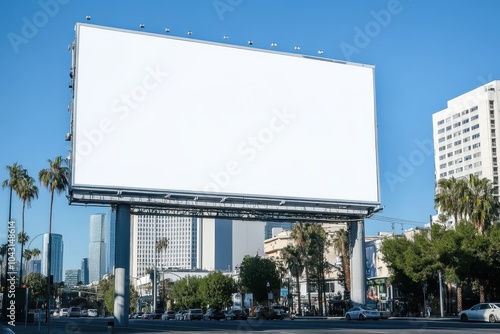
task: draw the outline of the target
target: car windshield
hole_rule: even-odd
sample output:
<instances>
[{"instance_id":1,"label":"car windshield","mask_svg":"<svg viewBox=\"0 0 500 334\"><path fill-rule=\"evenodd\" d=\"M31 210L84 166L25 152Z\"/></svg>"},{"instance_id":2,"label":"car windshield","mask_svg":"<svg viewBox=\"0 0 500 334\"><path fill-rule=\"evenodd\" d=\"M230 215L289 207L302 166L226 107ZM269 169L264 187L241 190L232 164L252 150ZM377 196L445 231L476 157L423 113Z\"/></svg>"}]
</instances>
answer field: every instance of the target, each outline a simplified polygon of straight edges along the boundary
<instances>
[{"instance_id":1,"label":"car windshield","mask_svg":"<svg viewBox=\"0 0 500 334\"><path fill-rule=\"evenodd\" d=\"M495 305L496 308L500 308L500 303L496 303L492 305Z\"/></svg>"}]
</instances>

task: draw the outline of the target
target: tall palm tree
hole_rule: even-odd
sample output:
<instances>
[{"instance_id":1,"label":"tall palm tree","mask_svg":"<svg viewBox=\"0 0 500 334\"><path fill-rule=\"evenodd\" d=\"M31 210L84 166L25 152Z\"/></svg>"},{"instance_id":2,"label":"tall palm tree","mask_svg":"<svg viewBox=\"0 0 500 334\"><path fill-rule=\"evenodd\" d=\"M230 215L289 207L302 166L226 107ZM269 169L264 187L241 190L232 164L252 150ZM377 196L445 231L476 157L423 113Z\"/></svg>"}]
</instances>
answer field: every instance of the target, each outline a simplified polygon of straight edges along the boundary
<instances>
[{"instance_id":1,"label":"tall palm tree","mask_svg":"<svg viewBox=\"0 0 500 334\"><path fill-rule=\"evenodd\" d=\"M310 223L305 223L299 222L294 224L291 234L291 236L295 241L296 247L299 249L301 258L304 265L306 280L306 289L308 297L308 303L309 311L311 308L311 296L309 286L309 267L311 264L308 258L309 229ZM301 307L301 305L298 306Z\"/></svg>"},{"instance_id":2,"label":"tall palm tree","mask_svg":"<svg viewBox=\"0 0 500 334\"><path fill-rule=\"evenodd\" d=\"M35 179L26 173L25 173L19 181L18 186L16 190L17 195L21 200L23 204L22 207L22 227L21 231L18 236L18 241L21 245L21 252L20 271L19 284L22 285L23 267L23 251L25 243L27 242L29 238L24 231L25 221L25 210L26 206L31 207L31 202L34 198L38 198L38 188L35 184Z\"/></svg>"},{"instance_id":3,"label":"tall palm tree","mask_svg":"<svg viewBox=\"0 0 500 334\"><path fill-rule=\"evenodd\" d=\"M493 192L492 184L490 180L486 178L480 179L472 173L467 180L467 189L465 193L464 200L466 204L466 211L469 218L476 229L478 235L483 235L490 217L490 214L495 206L496 201Z\"/></svg>"},{"instance_id":4,"label":"tall palm tree","mask_svg":"<svg viewBox=\"0 0 500 334\"><path fill-rule=\"evenodd\" d=\"M464 179L457 179L452 177L448 179L439 179L436 185L435 208L438 210L449 216L453 217L455 225L463 219L466 212L466 207L464 197L467 189L467 185Z\"/></svg>"},{"instance_id":5,"label":"tall palm tree","mask_svg":"<svg viewBox=\"0 0 500 334\"><path fill-rule=\"evenodd\" d=\"M342 267L344 274L345 285L344 288L349 291L351 291L351 275L350 260L349 237L349 233L347 229L340 229L334 233L332 240L332 245L336 254L341 257L342 261Z\"/></svg>"},{"instance_id":6,"label":"tall palm tree","mask_svg":"<svg viewBox=\"0 0 500 334\"><path fill-rule=\"evenodd\" d=\"M66 165L66 160L59 156L52 160L48 159L49 167L40 171L38 176L41 184L49 190L51 195L50 201L49 219L47 257L47 302L50 306L50 283L51 261L51 246L52 242L51 238L53 205L54 193L60 194L66 190L69 184L68 177L68 168ZM50 333L49 321L49 317L47 317L47 324Z\"/></svg>"},{"instance_id":7,"label":"tall palm tree","mask_svg":"<svg viewBox=\"0 0 500 334\"><path fill-rule=\"evenodd\" d=\"M27 249L22 253L24 258L26 261L25 265L26 269L26 274L30 274L28 272L29 261L33 258L33 254L32 250L28 249Z\"/></svg>"},{"instance_id":8,"label":"tall palm tree","mask_svg":"<svg viewBox=\"0 0 500 334\"><path fill-rule=\"evenodd\" d=\"M302 256L301 251L297 246L292 245L288 245L282 249L282 256L283 260L291 274L295 279L297 288L298 302L298 316L302 315L301 304L300 278L304 270L304 265Z\"/></svg>"},{"instance_id":9,"label":"tall palm tree","mask_svg":"<svg viewBox=\"0 0 500 334\"><path fill-rule=\"evenodd\" d=\"M8 187L10 192L9 195L9 211L8 218L10 222L12 219L11 215L12 201L12 197L13 191L16 191L19 183L19 180L22 179L23 175L26 174L26 170L20 164L15 163L11 166L5 166L9 173L9 178L2 182L2 188Z\"/></svg>"}]
</instances>

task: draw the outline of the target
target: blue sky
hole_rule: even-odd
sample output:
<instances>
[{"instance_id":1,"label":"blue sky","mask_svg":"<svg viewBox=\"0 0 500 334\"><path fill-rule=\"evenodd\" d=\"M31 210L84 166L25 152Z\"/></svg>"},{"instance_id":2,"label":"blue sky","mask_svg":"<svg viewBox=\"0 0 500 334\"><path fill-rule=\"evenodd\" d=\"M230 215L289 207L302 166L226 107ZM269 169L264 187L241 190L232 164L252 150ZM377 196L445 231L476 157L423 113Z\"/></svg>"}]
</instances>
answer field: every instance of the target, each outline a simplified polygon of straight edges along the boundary
<instances>
[{"instance_id":1,"label":"blue sky","mask_svg":"<svg viewBox=\"0 0 500 334\"><path fill-rule=\"evenodd\" d=\"M326 0L194 0L133 1L57 0L23 1L5 0L0 2L0 12L4 13L0 26L0 181L9 177L4 167L16 162L23 165L35 179L39 171L47 166L47 159L68 155L69 144L63 138L70 128L67 108L71 95L69 84L70 54L67 49L74 37L74 25L90 15L92 24L163 34L168 26L171 35L185 37L190 30L194 39L222 42L225 35L230 37L225 43L244 45L252 39L255 48L268 49L272 42L277 42L277 51L294 52L294 46L299 45L302 54L315 55L322 49L324 57L374 65L376 70L376 92L381 199L384 210L380 215L400 219L405 223L395 225L396 232L428 222L433 213L434 175L431 115L445 108L448 100L500 77L500 45L495 36L500 8L500 2L493 0L420 1L400 0L348 1ZM70 206L64 196L58 196L54 205L53 232L62 234L65 244L64 269L79 268L81 258L88 256L89 216L93 213L108 212L107 208ZM49 208L49 192L41 187L39 197L26 212L26 232L32 237L47 231ZM391 223L369 220L366 224L366 235L373 235L380 231L391 231ZM0 226L6 226L8 214L8 190L1 190L0 195ZM21 222L21 203L14 200L13 218ZM41 236L33 241L31 247L41 247ZM6 242L6 233L1 232L0 242Z\"/></svg>"}]
</instances>

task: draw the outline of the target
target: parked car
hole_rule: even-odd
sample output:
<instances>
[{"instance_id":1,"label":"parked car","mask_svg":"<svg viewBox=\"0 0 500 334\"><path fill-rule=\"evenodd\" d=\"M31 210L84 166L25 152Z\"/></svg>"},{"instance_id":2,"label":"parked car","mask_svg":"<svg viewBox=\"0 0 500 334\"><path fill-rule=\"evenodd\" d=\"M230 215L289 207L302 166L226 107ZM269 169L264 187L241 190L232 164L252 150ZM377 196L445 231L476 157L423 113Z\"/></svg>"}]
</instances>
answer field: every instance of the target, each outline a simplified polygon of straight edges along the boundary
<instances>
[{"instance_id":1,"label":"parked car","mask_svg":"<svg viewBox=\"0 0 500 334\"><path fill-rule=\"evenodd\" d=\"M79 307L71 307L68 309L67 316L68 317L80 317L81 315L81 308Z\"/></svg>"},{"instance_id":2,"label":"parked car","mask_svg":"<svg viewBox=\"0 0 500 334\"><path fill-rule=\"evenodd\" d=\"M97 317L98 315L97 309L88 309L88 316L91 317Z\"/></svg>"},{"instance_id":3,"label":"parked car","mask_svg":"<svg viewBox=\"0 0 500 334\"><path fill-rule=\"evenodd\" d=\"M458 315L459 319L463 322L472 321L484 321L492 323L500 321L500 303L480 303L473 306L469 309L461 311Z\"/></svg>"},{"instance_id":4,"label":"parked car","mask_svg":"<svg viewBox=\"0 0 500 334\"><path fill-rule=\"evenodd\" d=\"M346 320L356 319L361 320L371 319L375 320L379 320L380 318L380 313L378 310L368 307L364 307L359 306L351 308L347 311L345 316Z\"/></svg>"},{"instance_id":5,"label":"parked car","mask_svg":"<svg viewBox=\"0 0 500 334\"><path fill-rule=\"evenodd\" d=\"M152 315L152 313L150 312L145 312L143 313L141 318L144 319L150 319L150 318Z\"/></svg>"},{"instance_id":6,"label":"parked car","mask_svg":"<svg viewBox=\"0 0 500 334\"><path fill-rule=\"evenodd\" d=\"M243 310L233 309L231 310L229 310L226 315L226 320L246 320L248 319L248 315Z\"/></svg>"},{"instance_id":7,"label":"parked car","mask_svg":"<svg viewBox=\"0 0 500 334\"><path fill-rule=\"evenodd\" d=\"M60 313L60 317L67 317L68 315L68 308L61 308Z\"/></svg>"},{"instance_id":8,"label":"parked car","mask_svg":"<svg viewBox=\"0 0 500 334\"><path fill-rule=\"evenodd\" d=\"M255 315L256 319L264 319L266 320L283 319L280 312L280 315L275 309L267 307L268 306L257 306L254 310Z\"/></svg>"},{"instance_id":9,"label":"parked car","mask_svg":"<svg viewBox=\"0 0 500 334\"><path fill-rule=\"evenodd\" d=\"M208 309L204 316L204 320L215 320L219 321L220 320L224 320L226 317L226 313L218 309Z\"/></svg>"},{"instance_id":10,"label":"parked car","mask_svg":"<svg viewBox=\"0 0 500 334\"><path fill-rule=\"evenodd\" d=\"M82 309L81 312L81 317L87 317L88 315L88 310L86 309Z\"/></svg>"},{"instance_id":11,"label":"parked car","mask_svg":"<svg viewBox=\"0 0 500 334\"><path fill-rule=\"evenodd\" d=\"M142 319L142 317L144 313L145 312L138 312L133 315L133 319Z\"/></svg>"},{"instance_id":12,"label":"parked car","mask_svg":"<svg viewBox=\"0 0 500 334\"><path fill-rule=\"evenodd\" d=\"M187 312L187 310L180 310L176 313L175 320L184 320L184 316Z\"/></svg>"},{"instance_id":13,"label":"parked car","mask_svg":"<svg viewBox=\"0 0 500 334\"><path fill-rule=\"evenodd\" d=\"M175 320L175 318L176 312L172 310L168 310L163 313L161 317L161 320Z\"/></svg>"},{"instance_id":14,"label":"parked car","mask_svg":"<svg viewBox=\"0 0 500 334\"><path fill-rule=\"evenodd\" d=\"M163 312L158 311L154 311L156 312L151 313L151 319L155 320L156 319L161 319L161 318L163 314Z\"/></svg>"},{"instance_id":15,"label":"parked car","mask_svg":"<svg viewBox=\"0 0 500 334\"><path fill-rule=\"evenodd\" d=\"M185 321L186 320L192 321L193 320L202 320L203 318L203 313L201 309L189 309L187 312Z\"/></svg>"}]
</instances>

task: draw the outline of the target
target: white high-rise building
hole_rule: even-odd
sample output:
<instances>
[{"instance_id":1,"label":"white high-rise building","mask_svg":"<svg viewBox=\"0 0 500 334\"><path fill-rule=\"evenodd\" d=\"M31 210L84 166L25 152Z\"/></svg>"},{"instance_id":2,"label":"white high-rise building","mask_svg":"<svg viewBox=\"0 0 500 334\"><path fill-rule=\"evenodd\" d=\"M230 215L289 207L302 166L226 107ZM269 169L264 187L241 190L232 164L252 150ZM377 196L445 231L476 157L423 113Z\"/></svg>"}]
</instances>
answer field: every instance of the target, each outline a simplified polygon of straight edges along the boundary
<instances>
[{"instance_id":1,"label":"white high-rise building","mask_svg":"<svg viewBox=\"0 0 500 334\"><path fill-rule=\"evenodd\" d=\"M90 216L90 227L89 250L89 258L88 262L89 272L89 282L100 281L106 273L106 214L94 214Z\"/></svg>"},{"instance_id":2,"label":"white high-rise building","mask_svg":"<svg viewBox=\"0 0 500 334\"><path fill-rule=\"evenodd\" d=\"M458 179L474 174L480 178L487 178L492 181L494 193L498 195L498 165L497 148L500 137L500 81L493 81L448 101L447 108L432 115L435 159L435 173L436 183L439 179L454 177Z\"/></svg>"},{"instance_id":3,"label":"white high-rise building","mask_svg":"<svg viewBox=\"0 0 500 334\"><path fill-rule=\"evenodd\" d=\"M165 269L171 267L186 269L195 269L201 266L198 261L200 238L198 227L199 227L199 219L188 217L164 216L154 216L132 215L131 220L131 259L130 268L131 276L137 278L144 276L147 270L154 267L155 249L155 243L164 238L168 239L168 248L156 251L156 267Z\"/></svg>"}]
</instances>

